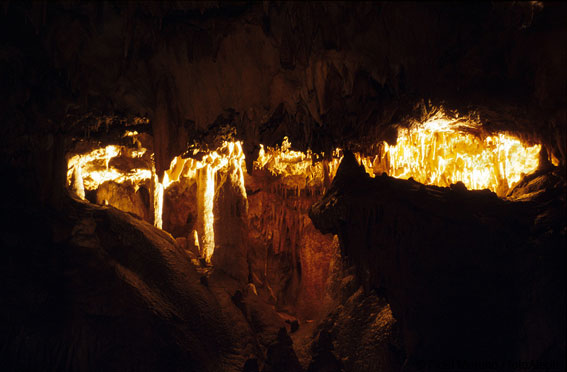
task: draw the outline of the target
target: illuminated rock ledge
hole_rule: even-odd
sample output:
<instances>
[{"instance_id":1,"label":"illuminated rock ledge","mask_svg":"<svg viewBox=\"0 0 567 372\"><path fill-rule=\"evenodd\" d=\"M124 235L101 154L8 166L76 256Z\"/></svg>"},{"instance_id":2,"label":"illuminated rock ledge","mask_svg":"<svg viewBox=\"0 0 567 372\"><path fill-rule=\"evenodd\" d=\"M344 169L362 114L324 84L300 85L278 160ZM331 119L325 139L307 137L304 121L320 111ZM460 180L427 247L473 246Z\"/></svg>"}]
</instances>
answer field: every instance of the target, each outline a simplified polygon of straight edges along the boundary
<instances>
[{"instance_id":1,"label":"illuminated rock ledge","mask_svg":"<svg viewBox=\"0 0 567 372\"><path fill-rule=\"evenodd\" d=\"M396 144L380 142L374 155L355 154L357 160L371 177L384 173L396 178L409 179L428 185L447 187L460 181L469 189L489 189L502 198L521 180L522 176L532 173L538 168L541 145L524 143L519 139L505 133L485 133L479 123L467 118L450 118L440 110L425 123L413 123L409 128L399 128ZM142 186L151 191L149 211L136 212L144 208L129 210L154 223L157 227L162 228L163 202L163 193L171 184L182 182L197 185L197 230L200 253L209 260L214 250L213 203L216 187L216 174L229 172L246 200L246 191L244 183L245 161L241 142L224 142L218 149L201 154L199 158L183 158L179 156L173 159L161 182L158 181L153 163L153 154L141 146L136 149L112 145L93 150L89 153L72 156L68 162L68 185L80 198L85 199L85 192L97 192L96 202L114 205L120 209L124 209L98 191L102 186L111 183L133 187L135 193ZM267 147L261 145L258 157L253 163L254 171L263 171L278 179L277 187L286 193L298 196L306 192L312 195L322 195L330 184L342 159L342 150L338 148L328 157L292 150L290 141L285 137L281 146ZM136 139L137 133L128 131L125 135Z\"/></svg>"},{"instance_id":2,"label":"illuminated rock ledge","mask_svg":"<svg viewBox=\"0 0 567 372\"><path fill-rule=\"evenodd\" d=\"M423 184L447 187L460 181L469 189L488 189L503 197L515 185L519 182L522 176L532 173L538 168L541 144L527 145L517 138L504 133L482 134L480 123L467 119L449 118L441 111L424 123L416 123L408 128L399 128L397 142L394 146L382 141L379 152L375 157L364 157L357 154L357 159L371 176L384 172L393 177L405 179L411 178Z\"/></svg>"}]
</instances>

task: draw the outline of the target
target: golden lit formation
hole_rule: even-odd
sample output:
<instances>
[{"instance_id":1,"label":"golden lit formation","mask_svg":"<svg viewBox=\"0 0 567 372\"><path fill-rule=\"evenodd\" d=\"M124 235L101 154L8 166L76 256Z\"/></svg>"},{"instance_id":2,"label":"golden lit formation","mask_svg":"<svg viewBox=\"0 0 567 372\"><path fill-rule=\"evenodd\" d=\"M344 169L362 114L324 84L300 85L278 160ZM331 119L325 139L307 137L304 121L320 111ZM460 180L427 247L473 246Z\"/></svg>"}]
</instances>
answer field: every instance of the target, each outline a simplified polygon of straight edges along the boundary
<instances>
[{"instance_id":1,"label":"golden lit formation","mask_svg":"<svg viewBox=\"0 0 567 372\"><path fill-rule=\"evenodd\" d=\"M140 158L145 154L146 149L136 150L131 150L123 147L112 145L94 150L88 153L73 156L68 161L67 181L70 186L79 183L83 184L84 190L96 190L103 182L112 181L119 183L130 182L135 185L140 183L145 180L149 180L151 176L151 170L142 168L135 168L125 172L110 165L110 160L120 155L123 151L127 151L130 158ZM85 197L83 192L82 198ZM78 181L82 178L82 182Z\"/></svg>"},{"instance_id":2,"label":"golden lit formation","mask_svg":"<svg viewBox=\"0 0 567 372\"><path fill-rule=\"evenodd\" d=\"M356 158L371 177L384 172L393 177L405 179L411 178L424 184L446 187L461 180L468 189L489 189L501 196L505 196L508 190L518 183L523 175L533 173L538 168L541 145L526 146L518 138L502 133L489 135L482 138L472 133L472 129L479 129L479 124L469 120L450 119L440 112L426 122L407 128L399 129L396 145L389 145L385 142L380 143L378 155L366 156L356 153ZM342 158L340 149L334 150L331 162L313 162L313 155L309 150L305 153L289 149L291 145L286 136L281 147L272 148L261 146L258 159L254 163L255 169L267 169L274 175L281 176L285 186L294 187L299 190L312 186L321 186L326 177L331 180L334 176Z\"/></svg>"},{"instance_id":3,"label":"golden lit formation","mask_svg":"<svg viewBox=\"0 0 567 372\"><path fill-rule=\"evenodd\" d=\"M153 193L153 199L154 221L154 226L155 226L161 229L163 226L163 207L164 189L164 184L159 182L158 178L155 172L155 169L152 169Z\"/></svg>"},{"instance_id":4,"label":"golden lit formation","mask_svg":"<svg viewBox=\"0 0 567 372\"><path fill-rule=\"evenodd\" d=\"M215 191L215 177L218 170L230 171L233 183L237 184L245 198L244 176L245 164L241 142L225 142L217 150L206 153L200 160L189 158L175 157L172 161L169 169L164 173L163 179L160 183L153 166L146 164L146 168L135 168L125 171L117 168L111 164L112 158L121 157L130 160L139 159L146 154L146 150L139 145L137 149L133 149L121 146L109 145L84 154L75 155L68 160L67 184L80 198L85 199L85 191L97 190L104 182L111 181L121 184L130 182L137 189L143 183L151 183L152 195L151 207L153 211L154 225L161 229L163 225L162 221L164 192L173 182L197 182L197 200L198 206L197 229L193 234L204 258L210 261L214 250L214 215L213 211ZM136 132L126 132L125 136L132 137L136 143Z\"/></svg>"},{"instance_id":5,"label":"golden lit formation","mask_svg":"<svg viewBox=\"0 0 567 372\"><path fill-rule=\"evenodd\" d=\"M163 188L166 189L171 183L184 181L197 183L197 229L194 233L197 237L201 254L206 260L210 261L215 248L214 231L214 216L215 176L219 170L227 171L230 169L236 173L236 181L245 198L244 178L245 160L241 142L225 142L217 150L209 152L199 160L189 158L175 157L172 161L169 169L165 172L163 180Z\"/></svg>"},{"instance_id":6,"label":"golden lit formation","mask_svg":"<svg viewBox=\"0 0 567 372\"><path fill-rule=\"evenodd\" d=\"M421 183L446 187L461 180L468 189L489 189L504 197L508 190L521 180L522 175L531 173L537 169L539 162L540 145L526 146L517 138L501 133L480 138L471 133L470 129L478 127L478 123L447 118L440 111L435 117L420 125L416 125L408 129L399 129L397 145L391 146L384 142L382 144L380 154L373 158L359 159L371 175L385 173L393 177L407 179L411 177Z\"/></svg>"},{"instance_id":7,"label":"golden lit formation","mask_svg":"<svg viewBox=\"0 0 567 372\"><path fill-rule=\"evenodd\" d=\"M326 187L325 180L330 182L336 173L341 160L340 149L336 149L333 153L330 161L325 160L319 161L314 161L314 156L310 150L305 153L298 151L291 150L291 144L286 136L281 145L274 148L261 145L258 158L254 163L254 169L263 169L268 170L273 176L282 176L281 181L284 187L297 190L298 196L303 189L322 187Z\"/></svg>"},{"instance_id":8,"label":"golden lit formation","mask_svg":"<svg viewBox=\"0 0 567 372\"><path fill-rule=\"evenodd\" d=\"M523 176L537 170L541 145L527 146L518 139L503 133L481 135L480 125L472 120L452 119L439 112L426 122L399 129L396 145L380 142L376 156L355 155L359 163L363 165L370 177L384 172L396 178L413 179L424 184L447 186L460 181L469 189L489 189L503 197ZM217 149L192 158L175 157L160 183L153 166L153 158L138 140L136 132L128 132L124 135L132 138L136 148L110 145L85 153L72 156L68 161L67 181L70 188L84 200L86 191L97 190L104 182L128 183L134 186L136 191L142 183L150 187L151 195L150 207L153 213L154 225L162 229L164 191L175 182L197 183L197 213L196 230L191 232L203 257L209 262L215 249L214 224L214 204L218 171L222 170L223 174L230 174L232 184L239 188L242 195L246 198L244 183L245 160L241 142L225 142ZM337 149L328 157L292 150L290 141L286 136L281 145L273 148L260 145L259 155L253 166L255 170L265 171L278 179L279 187L298 196L303 192L323 192L330 185L342 158L342 151Z\"/></svg>"}]
</instances>

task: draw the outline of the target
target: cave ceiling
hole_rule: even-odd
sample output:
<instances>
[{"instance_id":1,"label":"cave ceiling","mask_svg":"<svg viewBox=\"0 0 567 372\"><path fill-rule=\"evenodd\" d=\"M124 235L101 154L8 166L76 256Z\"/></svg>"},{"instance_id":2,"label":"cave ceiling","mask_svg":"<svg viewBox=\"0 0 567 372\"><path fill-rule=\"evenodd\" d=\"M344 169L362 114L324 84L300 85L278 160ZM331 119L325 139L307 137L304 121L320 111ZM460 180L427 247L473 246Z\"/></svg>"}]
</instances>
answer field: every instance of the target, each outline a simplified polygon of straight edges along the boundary
<instances>
[{"instance_id":1,"label":"cave ceiling","mask_svg":"<svg viewBox=\"0 0 567 372\"><path fill-rule=\"evenodd\" d=\"M287 135L297 149L329 152L336 147L361 149L379 139L396 140L390 125L429 115L438 107L478 116L488 130L512 130L527 140L543 142L565 165L566 83L566 6L561 3L524 2L504 3L379 3L165 2L53 2L33 3L9 2L2 4L3 49L0 58L4 89L2 107L5 122L21 122L17 130L4 125L5 138L23 135L59 133L72 137L111 136L129 126L153 134L157 172L164 172L173 157L182 153L194 142L212 142L217 135L233 135L244 141L246 154L257 152L259 143L274 145Z\"/></svg>"}]
</instances>

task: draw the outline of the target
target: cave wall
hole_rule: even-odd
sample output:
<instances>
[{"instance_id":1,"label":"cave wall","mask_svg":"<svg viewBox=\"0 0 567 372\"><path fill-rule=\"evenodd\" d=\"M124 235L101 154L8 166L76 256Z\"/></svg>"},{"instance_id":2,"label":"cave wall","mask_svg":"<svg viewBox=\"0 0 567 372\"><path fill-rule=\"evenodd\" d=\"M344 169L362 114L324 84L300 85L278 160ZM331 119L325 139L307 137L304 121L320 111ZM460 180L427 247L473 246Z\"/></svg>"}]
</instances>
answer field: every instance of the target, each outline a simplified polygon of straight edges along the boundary
<instances>
[{"instance_id":1,"label":"cave wall","mask_svg":"<svg viewBox=\"0 0 567 372\"><path fill-rule=\"evenodd\" d=\"M99 186L99 187L96 191L96 198L95 203L101 205L111 205L123 211L132 213L146 221L150 221L154 218L151 215L149 205L149 197L147 194L147 187L145 190L146 195L144 195L144 188L140 188L136 189L134 185L126 183L122 184L111 181L107 181Z\"/></svg>"},{"instance_id":2,"label":"cave wall","mask_svg":"<svg viewBox=\"0 0 567 372\"><path fill-rule=\"evenodd\" d=\"M213 211L214 215L214 240L215 246L213 255L211 260L214 266L246 284L249 280L249 266L247 261L248 251L248 202L241 169L236 161L231 161L224 172L218 172L216 180Z\"/></svg>"},{"instance_id":3,"label":"cave wall","mask_svg":"<svg viewBox=\"0 0 567 372\"><path fill-rule=\"evenodd\" d=\"M319 198L321 190L317 193L310 193L304 189L287 188L281 185L285 177L274 177L265 172L258 171L255 175L246 177L249 204L248 221L249 252L248 261L253 282L269 287L277 309L294 315L303 320L316 319L325 314L333 300L329 298L328 283L332 263L335 259L338 246L332 235L324 234L316 230L308 216L309 207Z\"/></svg>"},{"instance_id":4,"label":"cave wall","mask_svg":"<svg viewBox=\"0 0 567 372\"><path fill-rule=\"evenodd\" d=\"M212 239L214 249L210 261L215 270L220 271L243 284L252 283L260 290L265 292L269 300L277 309L304 320L317 318L323 315L334 301L328 289L331 268L338 252L338 241L332 237L316 230L308 216L309 207L322 195L322 188L302 188L283 186L290 177L273 175L266 170L257 171L252 175L244 174L244 170L233 161L215 172L212 178L208 181L198 175L194 178L182 177L168 186L164 191L163 228L177 238L181 245L191 250L196 229L201 243ZM207 187L206 183L214 180L214 193L210 202L212 206L212 226L205 226L205 218L204 197L199 197L198 189ZM197 256L206 257L202 247ZM206 238L202 237L207 231L214 233Z\"/></svg>"},{"instance_id":5,"label":"cave wall","mask_svg":"<svg viewBox=\"0 0 567 372\"><path fill-rule=\"evenodd\" d=\"M173 183L164 190L163 219L163 229L171 234L175 237L182 237L188 240L194 240L194 236L191 234L195 228L197 216L197 184L192 179L184 178L181 181Z\"/></svg>"}]
</instances>

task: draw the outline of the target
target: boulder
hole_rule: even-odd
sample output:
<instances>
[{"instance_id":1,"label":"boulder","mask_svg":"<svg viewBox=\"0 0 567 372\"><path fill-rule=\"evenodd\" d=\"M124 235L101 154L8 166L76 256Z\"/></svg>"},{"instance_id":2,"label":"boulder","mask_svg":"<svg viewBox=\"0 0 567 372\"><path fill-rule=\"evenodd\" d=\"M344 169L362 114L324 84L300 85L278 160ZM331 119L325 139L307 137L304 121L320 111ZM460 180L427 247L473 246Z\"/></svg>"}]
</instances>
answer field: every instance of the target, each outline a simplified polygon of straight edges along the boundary
<instances>
[{"instance_id":1,"label":"boulder","mask_svg":"<svg viewBox=\"0 0 567 372\"><path fill-rule=\"evenodd\" d=\"M239 371L246 360L237 351L241 337L235 337L236 328L225 316L227 309L222 309L209 290L199 283L199 275L170 235L135 217L111 207L104 207L68 199L57 211L21 203L19 209L10 209L12 219L3 225L0 232L3 242L1 270L2 296L0 311L3 320L0 334L2 370L54 370L221 371Z\"/></svg>"}]
</instances>

